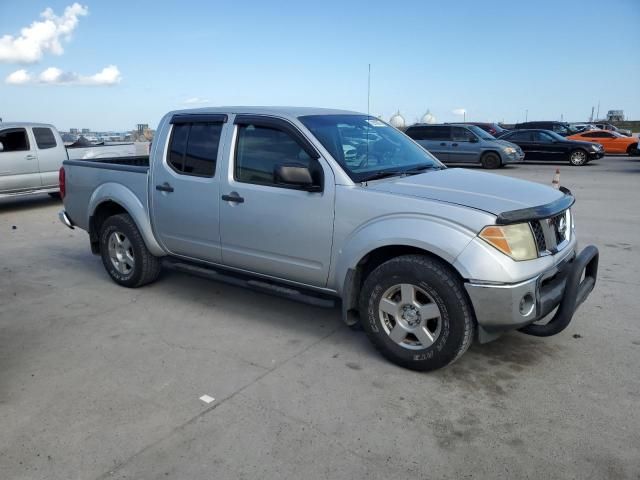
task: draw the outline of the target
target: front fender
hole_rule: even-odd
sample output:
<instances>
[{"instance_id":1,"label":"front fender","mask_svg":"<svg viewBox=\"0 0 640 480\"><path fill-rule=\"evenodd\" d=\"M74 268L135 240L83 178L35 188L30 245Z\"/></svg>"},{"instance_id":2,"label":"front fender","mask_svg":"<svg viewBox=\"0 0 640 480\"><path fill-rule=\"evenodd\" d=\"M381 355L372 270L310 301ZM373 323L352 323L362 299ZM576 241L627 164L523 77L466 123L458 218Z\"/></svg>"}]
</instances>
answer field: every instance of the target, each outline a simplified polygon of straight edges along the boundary
<instances>
[{"instance_id":1,"label":"front fender","mask_svg":"<svg viewBox=\"0 0 640 480\"><path fill-rule=\"evenodd\" d=\"M405 214L377 218L361 226L345 239L341 248L337 253L333 281L337 288L339 294L343 295L348 271L355 268L364 257L371 252L381 247L398 246L415 247L431 253L441 258L453 266L457 257L472 240L475 236L474 232L460 225L440 218L428 217L417 214Z\"/></svg>"},{"instance_id":2,"label":"front fender","mask_svg":"<svg viewBox=\"0 0 640 480\"><path fill-rule=\"evenodd\" d=\"M120 183L108 182L101 185L94 191L89 200L87 224L89 226L89 220L94 214L99 205L107 201L111 201L118 204L125 209L133 219L140 232L149 251L156 256L164 256L166 253L156 240L153 234L149 219L148 210L135 193Z\"/></svg>"}]
</instances>

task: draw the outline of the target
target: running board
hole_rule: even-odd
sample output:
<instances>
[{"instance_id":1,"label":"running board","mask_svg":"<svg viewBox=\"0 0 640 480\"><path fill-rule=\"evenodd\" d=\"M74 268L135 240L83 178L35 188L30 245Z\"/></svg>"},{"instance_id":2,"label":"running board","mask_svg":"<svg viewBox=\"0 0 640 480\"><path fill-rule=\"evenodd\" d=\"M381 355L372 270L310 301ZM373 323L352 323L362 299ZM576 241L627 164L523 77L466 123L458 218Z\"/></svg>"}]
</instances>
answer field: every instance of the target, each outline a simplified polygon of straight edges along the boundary
<instances>
[{"instance_id":1,"label":"running board","mask_svg":"<svg viewBox=\"0 0 640 480\"><path fill-rule=\"evenodd\" d=\"M242 274L228 271L223 272L207 266L203 266L171 259L164 259L162 263L167 268L195 275L260 292L269 294L317 307L332 308L336 307L336 300L328 295L316 294L313 292L300 290L287 285L257 278Z\"/></svg>"}]
</instances>

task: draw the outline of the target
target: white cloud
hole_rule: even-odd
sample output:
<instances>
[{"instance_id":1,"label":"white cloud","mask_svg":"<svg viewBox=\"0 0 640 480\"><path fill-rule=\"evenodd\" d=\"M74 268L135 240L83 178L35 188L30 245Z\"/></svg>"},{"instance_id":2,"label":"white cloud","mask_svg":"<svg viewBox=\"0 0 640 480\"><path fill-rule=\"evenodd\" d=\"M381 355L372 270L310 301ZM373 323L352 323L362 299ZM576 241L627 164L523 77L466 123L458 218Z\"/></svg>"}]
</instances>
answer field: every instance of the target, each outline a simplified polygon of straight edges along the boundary
<instances>
[{"instance_id":1,"label":"white cloud","mask_svg":"<svg viewBox=\"0 0 640 480\"><path fill-rule=\"evenodd\" d=\"M78 74L74 72L67 72L55 67L49 67L43 71L35 78L24 69L14 72L4 79L6 83L16 85L22 85L30 83L35 83L47 85L74 85L97 86L110 86L120 83L122 77L118 67L113 64L104 68L96 74L87 76Z\"/></svg>"},{"instance_id":2,"label":"white cloud","mask_svg":"<svg viewBox=\"0 0 640 480\"><path fill-rule=\"evenodd\" d=\"M201 104L210 103L209 99L206 99L198 97L192 97L187 99L182 103L187 104Z\"/></svg>"},{"instance_id":3,"label":"white cloud","mask_svg":"<svg viewBox=\"0 0 640 480\"><path fill-rule=\"evenodd\" d=\"M13 85L20 85L28 83L32 80L31 76L25 69L20 69L8 75L5 80L5 83Z\"/></svg>"},{"instance_id":4,"label":"white cloud","mask_svg":"<svg viewBox=\"0 0 640 480\"><path fill-rule=\"evenodd\" d=\"M44 53L50 53L56 55L62 55L64 50L61 42L70 40L72 33L78 25L79 17L88 15L88 7L76 3L66 7L62 16L56 16L51 8L45 9L40 15L43 20L34 22L28 27L22 28L19 36L6 35L0 36L0 62L17 63L35 63L42 59Z\"/></svg>"},{"instance_id":5,"label":"white cloud","mask_svg":"<svg viewBox=\"0 0 640 480\"><path fill-rule=\"evenodd\" d=\"M462 108L457 108L452 111L453 114L458 115L462 115L466 114L466 109Z\"/></svg>"}]
</instances>

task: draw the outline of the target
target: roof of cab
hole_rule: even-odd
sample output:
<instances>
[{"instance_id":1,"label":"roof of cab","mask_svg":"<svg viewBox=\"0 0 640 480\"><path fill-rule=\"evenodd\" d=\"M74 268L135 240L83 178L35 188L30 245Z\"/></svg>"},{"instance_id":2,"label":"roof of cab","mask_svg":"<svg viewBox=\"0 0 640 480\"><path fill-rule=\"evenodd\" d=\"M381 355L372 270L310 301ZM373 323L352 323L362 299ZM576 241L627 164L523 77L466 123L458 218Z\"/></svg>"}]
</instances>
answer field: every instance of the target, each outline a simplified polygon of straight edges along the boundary
<instances>
[{"instance_id":1,"label":"roof of cab","mask_svg":"<svg viewBox=\"0 0 640 480\"><path fill-rule=\"evenodd\" d=\"M269 106L228 106L226 107L209 107L194 109L182 109L169 112L171 115L178 114L245 114L268 115L289 118L296 118L311 115L362 115L362 112L334 109L307 107Z\"/></svg>"},{"instance_id":2,"label":"roof of cab","mask_svg":"<svg viewBox=\"0 0 640 480\"><path fill-rule=\"evenodd\" d=\"M0 122L0 128L14 128L35 127L39 127L56 128L51 124L39 123L29 122Z\"/></svg>"}]
</instances>

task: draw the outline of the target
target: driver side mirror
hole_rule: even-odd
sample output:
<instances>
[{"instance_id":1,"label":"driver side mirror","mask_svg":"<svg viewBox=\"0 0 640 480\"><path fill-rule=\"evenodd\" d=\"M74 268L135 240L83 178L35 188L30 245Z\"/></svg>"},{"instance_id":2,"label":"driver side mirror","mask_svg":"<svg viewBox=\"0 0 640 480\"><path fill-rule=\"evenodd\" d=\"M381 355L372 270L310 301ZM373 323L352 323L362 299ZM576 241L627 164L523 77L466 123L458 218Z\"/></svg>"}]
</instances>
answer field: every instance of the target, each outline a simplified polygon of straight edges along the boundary
<instances>
[{"instance_id":1,"label":"driver side mirror","mask_svg":"<svg viewBox=\"0 0 640 480\"><path fill-rule=\"evenodd\" d=\"M313 192L317 192L322 191L322 186L314 184L314 183L311 173L308 167L297 163L287 163L277 165L274 170L274 179L276 184L285 185L302 190Z\"/></svg>"},{"instance_id":2,"label":"driver side mirror","mask_svg":"<svg viewBox=\"0 0 640 480\"><path fill-rule=\"evenodd\" d=\"M1 141L0 144L0 152L3 152L4 148L3 144L2 143Z\"/></svg>"}]
</instances>

